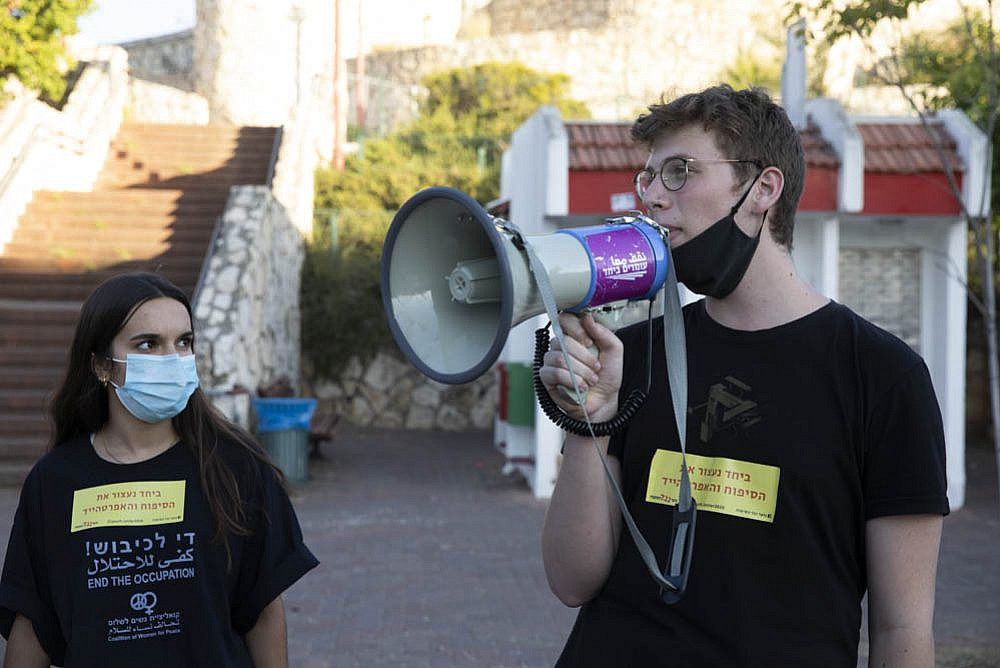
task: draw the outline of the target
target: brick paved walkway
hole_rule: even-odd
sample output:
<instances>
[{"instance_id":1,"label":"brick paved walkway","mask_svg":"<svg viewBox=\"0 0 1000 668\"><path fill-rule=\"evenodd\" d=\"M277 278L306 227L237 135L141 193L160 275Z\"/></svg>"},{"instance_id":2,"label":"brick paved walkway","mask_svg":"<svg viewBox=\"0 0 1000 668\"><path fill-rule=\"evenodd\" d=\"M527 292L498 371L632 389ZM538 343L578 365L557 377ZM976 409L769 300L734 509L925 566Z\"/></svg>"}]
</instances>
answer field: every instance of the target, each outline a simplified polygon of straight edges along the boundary
<instances>
[{"instance_id":1,"label":"brick paved walkway","mask_svg":"<svg viewBox=\"0 0 1000 668\"><path fill-rule=\"evenodd\" d=\"M312 480L301 488L295 500L307 542L323 563L287 593L291 664L308 668L324 666L550 666L555 662L576 613L562 606L548 591L540 559L540 532L546 505L533 498L522 481L499 474L502 458L492 448L490 434L389 431L359 431L343 429L325 451L330 459L312 465Z\"/></svg>"},{"instance_id":2,"label":"brick paved walkway","mask_svg":"<svg viewBox=\"0 0 1000 668\"><path fill-rule=\"evenodd\" d=\"M539 537L546 504L533 499L522 481L500 475L501 457L492 448L489 434L357 430L343 426L333 444L326 446L327 460L311 463L312 479L295 491L294 499L307 541L323 564L286 592L291 666L309 668L333 666L479 667L552 666L576 616L549 593L541 567ZM1000 518L992 453L983 447L969 449L968 505L946 520L939 570L936 621L939 666L970 668L1000 667ZM18 490L0 488L0 543L5 546Z\"/></svg>"}]
</instances>

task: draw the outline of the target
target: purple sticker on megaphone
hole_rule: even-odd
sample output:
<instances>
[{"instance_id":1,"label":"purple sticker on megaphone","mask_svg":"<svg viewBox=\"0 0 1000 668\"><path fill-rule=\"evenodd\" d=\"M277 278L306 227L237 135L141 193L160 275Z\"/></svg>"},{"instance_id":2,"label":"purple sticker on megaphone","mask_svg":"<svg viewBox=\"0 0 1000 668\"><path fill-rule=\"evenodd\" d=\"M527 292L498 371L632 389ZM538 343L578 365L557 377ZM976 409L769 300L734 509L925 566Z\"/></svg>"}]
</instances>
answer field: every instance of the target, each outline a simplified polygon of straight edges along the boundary
<instances>
[{"instance_id":1,"label":"purple sticker on megaphone","mask_svg":"<svg viewBox=\"0 0 1000 668\"><path fill-rule=\"evenodd\" d=\"M595 290L589 305L596 306L619 300L639 298L646 294L653 284L656 265L653 251L645 236L631 225L606 226L601 232L586 235L585 239L595 266Z\"/></svg>"}]
</instances>

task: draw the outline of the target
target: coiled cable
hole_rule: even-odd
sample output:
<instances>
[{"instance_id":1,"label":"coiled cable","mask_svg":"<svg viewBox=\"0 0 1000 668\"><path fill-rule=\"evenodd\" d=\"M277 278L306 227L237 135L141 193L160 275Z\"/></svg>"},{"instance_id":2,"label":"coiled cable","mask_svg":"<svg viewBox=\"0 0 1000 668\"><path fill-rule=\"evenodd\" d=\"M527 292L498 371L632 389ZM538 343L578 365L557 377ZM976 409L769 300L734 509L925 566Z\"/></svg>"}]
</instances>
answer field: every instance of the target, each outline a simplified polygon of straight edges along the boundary
<instances>
[{"instance_id":1,"label":"coiled cable","mask_svg":"<svg viewBox=\"0 0 1000 668\"><path fill-rule=\"evenodd\" d=\"M564 412L550 396L540 377L540 370L544 363L544 356L550 348L550 336L548 330L552 323L535 331L535 352L532 368L532 376L535 393L543 412L552 422L565 431L582 436L608 436L620 433L643 405L650 391L652 371L652 318L653 300L650 300L647 323L646 370L646 384L645 391L636 388L631 391L617 414L609 420L588 425L586 421L574 418Z\"/></svg>"}]
</instances>

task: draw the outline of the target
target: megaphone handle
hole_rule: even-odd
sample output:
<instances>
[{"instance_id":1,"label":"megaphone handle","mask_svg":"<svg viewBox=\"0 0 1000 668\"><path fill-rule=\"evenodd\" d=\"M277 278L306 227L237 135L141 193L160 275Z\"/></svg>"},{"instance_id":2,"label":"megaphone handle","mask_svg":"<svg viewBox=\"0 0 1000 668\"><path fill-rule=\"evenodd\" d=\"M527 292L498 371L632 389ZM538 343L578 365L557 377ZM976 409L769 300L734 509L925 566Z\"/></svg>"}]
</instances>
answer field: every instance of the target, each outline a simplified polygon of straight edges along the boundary
<instances>
[{"instance_id":1,"label":"megaphone handle","mask_svg":"<svg viewBox=\"0 0 1000 668\"><path fill-rule=\"evenodd\" d=\"M597 308L591 309L584 309L583 313L588 313L593 317L596 322L613 331L627 324L622 319L623 309L609 310L602 308ZM572 387L568 387L561 385L557 385L557 390L566 398L576 404L580 403ZM600 355L600 350L595 344L587 348L589 352L599 359ZM581 390L581 397L585 402L587 394L587 390ZM652 310L650 313L647 317L652 317Z\"/></svg>"},{"instance_id":2,"label":"megaphone handle","mask_svg":"<svg viewBox=\"0 0 1000 668\"><path fill-rule=\"evenodd\" d=\"M551 421L563 430L582 436L607 436L618 433L623 429L642 406L649 390L648 383L645 391L633 388L620 407L617 415L605 422L591 423L571 417L558 406L549 394L540 376L540 371L544 363L544 357L549 348L550 337L547 326L535 331L535 354L532 367L533 383L536 397L542 410ZM651 341L651 320L647 325L648 337ZM647 349L647 366L649 366L649 353Z\"/></svg>"}]
</instances>

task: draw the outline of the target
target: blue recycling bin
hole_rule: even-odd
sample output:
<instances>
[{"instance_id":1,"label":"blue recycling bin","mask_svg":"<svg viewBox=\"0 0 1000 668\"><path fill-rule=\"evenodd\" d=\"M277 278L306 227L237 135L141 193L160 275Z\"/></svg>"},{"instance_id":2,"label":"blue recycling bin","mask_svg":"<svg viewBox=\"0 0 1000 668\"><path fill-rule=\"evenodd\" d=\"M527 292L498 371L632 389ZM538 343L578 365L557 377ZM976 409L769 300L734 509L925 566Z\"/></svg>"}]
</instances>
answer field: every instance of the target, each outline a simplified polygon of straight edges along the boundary
<instances>
[{"instance_id":1,"label":"blue recycling bin","mask_svg":"<svg viewBox=\"0 0 1000 668\"><path fill-rule=\"evenodd\" d=\"M256 398L251 400L257 419L257 433L262 444L276 465L291 483L301 483L307 479L309 446L308 439L310 423L318 401L311 398Z\"/></svg>"}]
</instances>

